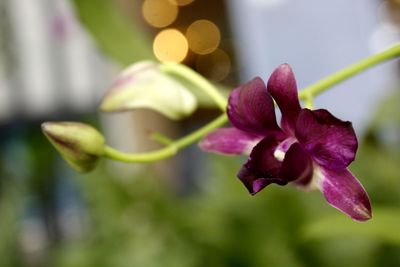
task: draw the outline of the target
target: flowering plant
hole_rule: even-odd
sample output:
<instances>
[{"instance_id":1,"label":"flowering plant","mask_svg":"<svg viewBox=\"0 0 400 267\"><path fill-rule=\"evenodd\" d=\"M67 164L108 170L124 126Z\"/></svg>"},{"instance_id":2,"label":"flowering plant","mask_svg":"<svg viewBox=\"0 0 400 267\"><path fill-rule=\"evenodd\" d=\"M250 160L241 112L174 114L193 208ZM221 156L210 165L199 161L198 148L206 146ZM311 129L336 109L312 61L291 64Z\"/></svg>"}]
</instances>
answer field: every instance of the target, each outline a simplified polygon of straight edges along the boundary
<instances>
[{"instance_id":1,"label":"flowering plant","mask_svg":"<svg viewBox=\"0 0 400 267\"><path fill-rule=\"evenodd\" d=\"M365 59L325 78L298 93L295 79L292 69L286 63L280 66L273 72L266 85L259 77L232 90L228 100L209 82L186 66L173 63L163 63L141 62L130 67L120 75L104 98L100 106L102 111L109 112L142 108L151 108L172 119L179 119L190 115L198 105L187 85L203 91L211 97L223 113L214 120L188 135L176 140L168 140L163 148L150 152L130 154L119 151L106 145L102 134L90 126L80 123L46 122L41 126L44 134L72 167L81 172L92 171L100 157L104 157L125 162L153 162L173 156L180 150L201 139L199 146L206 151L232 155L248 154L248 158L236 174L249 191L253 195L272 183L283 185L290 183L304 189L320 189L328 203L357 221L364 221L371 218L371 205L367 193L347 167L355 159L358 143L351 122L340 120L324 109L312 110L313 98L334 85L372 66L400 55L400 44L381 52ZM280 126L276 123L274 99L282 114ZM229 128L220 128L229 121L234 126ZM306 108L301 107L299 99L304 100Z\"/></svg>"},{"instance_id":2,"label":"flowering plant","mask_svg":"<svg viewBox=\"0 0 400 267\"><path fill-rule=\"evenodd\" d=\"M233 90L229 98L227 113L233 128L221 128L207 135L200 143L201 148L206 151L227 154L245 154L251 151L247 161L238 172L238 176L251 194L255 194L271 183L285 185L291 182L303 188L309 189L320 188L328 202L354 219L362 221L371 218L371 207L367 193L346 167L354 160L358 144L356 136L351 123L339 120L326 110L322 109L312 111L306 108L301 108L298 97L296 82L292 71L289 65L283 64L276 69L271 76L266 87L261 79L257 78ZM281 128L277 125L276 121L273 101L271 96L275 99L282 113Z\"/></svg>"}]
</instances>

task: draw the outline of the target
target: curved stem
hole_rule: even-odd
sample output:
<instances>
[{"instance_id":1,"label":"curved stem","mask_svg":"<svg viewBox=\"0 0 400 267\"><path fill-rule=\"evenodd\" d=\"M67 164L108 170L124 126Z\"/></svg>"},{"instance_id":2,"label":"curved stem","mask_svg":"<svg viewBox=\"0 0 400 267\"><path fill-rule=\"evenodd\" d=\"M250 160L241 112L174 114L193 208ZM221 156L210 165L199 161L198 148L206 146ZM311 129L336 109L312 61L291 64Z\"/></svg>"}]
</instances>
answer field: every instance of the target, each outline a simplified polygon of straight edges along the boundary
<instances>
[{"instance_id":1,"label":"curved stem","mask_svg":"<svg viewBox=\"0 0 400 267\"><path fill-rule=\"evenodd\" d=\"M170 63L165 63L161 64L159 68L164 72L171 74L176 75L190 82L197 87L202 90L213 99L220 109L225 113L227 102L226 98L207 80L203 77L188 67L184 65L176 63Z\"/></svg>"},{"instance_id":2,"label":"curved stem","mask_svg":"<svg viewBox=\"0 0 400 267\"><path fill-rule=\"evenodd\" d=\"M135 162L142 163L158 161L175 155L179 150L193 143L211 131L225 124L228 120L227 116L225 113L227 101L218 91L214 86L201 76L186 66L174 63L167 63L160 66L161 70L167 73L173 74L183 78L190 82L194 85L201 89L213 99L224 113L206 125L186 136L170 143L162 149L148 152L133 154L121 152L106 145L103 152L105 157L125 162ZM323 92L327 89L367 69L380 63L391 59L400 56L400 44L398 44L382 52L371 56L347 67L342 70L327 77L304 89L299 93L299 97L304 100L311 106L313 97Z\"/></svg>"},{"instance_id":3,"label":"curved stem","mask_svg":"<svg viewBox=\"0 0 400 267\"><path fill-rule=\"evenodd\" d=\"M198 140L206 134L215 129L225 124L228 120L227 115L223 114L218 117L206 125L200 128L196 131L182 138L175 141L163 148L155 151L133 154L121 152L115 149L105 145L103 153L105 157L124 162L134 162L141 163L152 162L164 159L174 155L181 149L189 145Z\"/></svg>"},{"instance_id":4,"label":"curved stem","mask_svg":"<svg viewBox=\"0 0 400 267\"><path fill-rule=\"evenodd\" d=\"M303 99L307 98L307 95L312 94L310 95L315 96L323 92L327 89L367 69L380 63L394 58L400 56L400 44L396 44L396 45L392 47L377 54L371 56L347 67L317 82L312 85L305 88L299 93L299 98Z\"/></svg>"},{"instance_id":5,"label":"curved stem","mask_svg":"<svg viewBox=\"0 0 400 267\"><path fill-rule=\"evenodd\" d=\"M150 139L151 139L159 143L164 145L168 145L174 142L173 141L173 140L162 134L157 132L156 132L152 134L151 133Z\"/></svg>"}]
</instances>

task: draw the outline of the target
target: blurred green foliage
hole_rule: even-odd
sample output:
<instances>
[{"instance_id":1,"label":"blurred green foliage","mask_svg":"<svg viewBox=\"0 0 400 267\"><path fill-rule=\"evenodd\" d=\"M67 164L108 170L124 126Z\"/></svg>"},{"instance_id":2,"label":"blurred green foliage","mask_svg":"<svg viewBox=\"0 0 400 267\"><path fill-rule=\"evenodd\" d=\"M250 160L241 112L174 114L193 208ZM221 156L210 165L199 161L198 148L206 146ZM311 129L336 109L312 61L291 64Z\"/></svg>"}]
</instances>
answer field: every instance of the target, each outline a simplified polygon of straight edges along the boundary
<instances>
[{"instance_id":1,"label":"blurred green foliage","mask_svg":"<svg viewBox=\"0 0 400 267\"><path fill-rule=\"evenodd\" d=\"M80 192L83 199L85 230L79 238L50 241L46 261L39 266L68 267L88 267L93 266L116 267L141 266L185 267L216 266L236 267L249 266L325 266L329 267L344 266L400 266L400 238L398 228L400 224L400 181L397 170L400 163L400 145L396 140L388 139L382 132L389 123L400 130L400 121L395 112L382 116L389 104L397 106L391 99L383 105L360 147L357 161L352 166L353 171L366 187L372 199L374 216L371 221L364 223L354 222L328 205L319 192L305 193L291 186L281 187L272 185L252 198L234 175L244 158L207 155L206 164L207 168L198 181L198 191L184 195L177 194L171 185L148 166L143 172L128 178L123 178L103 164L97 171L87 176L80 176L72 172L65 179L71 179ZM27 172L24 183L14 173L3 186L0 205L1 249L0 266L38 266L21 260L18 234L22 204L26 205L27 195L46 193L38 187L28 190L26 185L31 179L43 187L46 180L37 179L38 174L47 174L40 168L31 174ZM28 147L26 161L43 167L42 161L49 162L47 152L51 150L44 139L30 137L23 147ZM40 152L33 147L49 147ZM63 174L68 168L62 164ZM386 122L380 124L383 117Z\"/></svg>"},{"instance_id":2,"label":"blurred green foliage","mask_svg":"<svg viewBox=\"0 0 400 267\"><path fill-rule=\"evenodd\" d=\"M185 195L177 194L171 185L157 173L148 170L124 179L104 165L88 176L81 176L69 170L38 130L38 125L25 128L18 136L14 133L2 138L0 154L0 266L105 267L181 267L196 267L205 266L220 267L283 266L287 267L310 266L334 267L339 266L365 267L400 266L400 238L398 228L400 224L400 144L398 135L400 131L400 94L396 93L385 102L360 145L356 162L352 164L352 170L369 192L373 206L373 220L362 224L354 222L328 205L319 192L305 193L291 186L281 187L272 185L252 198L235 176L238 169L244 159L207 155L206 169L198 181L198 191ZM113 1L75 0L78 14L101 48L119 62L126 65L138 60L151 57L148 45L131 23L119 13ZM22 223L32 210L32 201L45 208L54 209L55 185L61 181L71 181L81 197L80 208L84 210L81 218L84 223L84 231L76 238L61 237L54 229L57 219L47 216L45 225L48 229L47 242L40 260L34 255L24 252L21 237Z\"/></svg>"},{"instance_id":3,"label":"blurred green foliage","mask_svg":"<svg viewBox=\"0 0 400 267\"><path fill-rule=\"evenodd\" d=\"M98 45L105 53L109 55L118 62L126 66L140 60L153 59L154 57L151 51L151 47L148 41L138 26L125 15L118 8L116 1L106 0L74 0L75 9L81 21L95 40Z\"/></svg>"}]
</instances>

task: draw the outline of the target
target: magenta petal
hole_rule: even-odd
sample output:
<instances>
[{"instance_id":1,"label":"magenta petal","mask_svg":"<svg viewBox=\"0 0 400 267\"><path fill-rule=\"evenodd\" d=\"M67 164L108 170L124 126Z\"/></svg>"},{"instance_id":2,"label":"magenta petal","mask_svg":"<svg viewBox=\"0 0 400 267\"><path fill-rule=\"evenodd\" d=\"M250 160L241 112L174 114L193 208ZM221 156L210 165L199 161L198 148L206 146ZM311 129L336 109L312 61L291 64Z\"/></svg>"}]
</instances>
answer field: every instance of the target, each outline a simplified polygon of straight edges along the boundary
<instances>
[{"instance_id":1,"label":"magenta petal","mask_svg":"<svg viewBox=\"0 0 400 267\"><path fill-rule=\"evenodd\" d=\"M324 195L328 203L353 219L357 221L366 221L372 217L371 206L369 198L365 190L358 180L354 177L350 171L346 169L336 170L328 169L320 166L321 177L319 183L320 189Z\"/></svg>"},{"instance_id":2,"label":"magenta petal","mask_svg":"<svg viewBox=\"0 0 400 267\"><path fill-rule=\"evenodd\" d=\"M267 87L269 92L277 103L280 109L282 114L282 118L281 125L284 130L290 133L294 133L295 125L296 120L301 108L298 97L297 86L294 74L291 68L288 64L282 64L272 73L268 81Z\"/></svg>"},{"instance_id":3,"label":"magenta petal","mask_svg":"<svg viewBox=\"0 0 400 267\"><path fill-rule=\"evenodd\" d=\"M351 122L339 120L327 111L322 109L320 110L311 111L307 109L303 109L299 115L296 126L296 137L303 146L310 154L317 163L328 168L341 169L346 167L354 160L358 145L357 139L353 128Z\"/></svg>"},{"instance_id":4,"label":"magenta petal","mask_svg":"<svg viewBox=\"0 0 400 267\"><path fill-rule=\"evenodd\" d=\"M276 137L272 136L268 136L258 143L253 149L250 155L248 160L242 167L237 175L249 191L253 195L271 183L276 183L282 185L288 184L286 183L288 182L279 178L279 171L282 163L274 157L274 152L279 143Z\"/></svg>"},{"instance_id":5,"label":"magenta petal","mask_svg":"<svg viewBox=\"0 0 400 267\"><path fill-rule=\"evenodd\" d=\"M303 185L308 184L312 177L313 171L313 166L311 157L308 154L301 146L299 143L294 143L289 149L286 153L282 165L279 175L281 177L289 182L297 180L295 182Z\"/></svg>"},{"instance_id":6,"label":"magenta petal","mask_svg":"<svg viewBox=\"0 0 400 267\"><path fill-rule=\"evenodd\" d=\"M261 138L257 135L245 132L235 128L221 128L210 133L202 139L199 143L200 148L205 151L210 152L225 154L235 155L242 154L248 154Z\"/></svg>"},{"instance_id":7,"label":"magenta petal","mask_svg":"<svg viewBox=\"0 0 400 267\"><path fill-rule=\"evenodd\" d=\"M261 79L257 77L245 84L233 90L230 95L228 102L228 109L227 111L230 122L237 128L247 132L250 132L254 134L264 135L272 131L280 131L279 127L276 122L274 106L271 96L268 93L264 83Z\"/></svg>"}]
</instances>

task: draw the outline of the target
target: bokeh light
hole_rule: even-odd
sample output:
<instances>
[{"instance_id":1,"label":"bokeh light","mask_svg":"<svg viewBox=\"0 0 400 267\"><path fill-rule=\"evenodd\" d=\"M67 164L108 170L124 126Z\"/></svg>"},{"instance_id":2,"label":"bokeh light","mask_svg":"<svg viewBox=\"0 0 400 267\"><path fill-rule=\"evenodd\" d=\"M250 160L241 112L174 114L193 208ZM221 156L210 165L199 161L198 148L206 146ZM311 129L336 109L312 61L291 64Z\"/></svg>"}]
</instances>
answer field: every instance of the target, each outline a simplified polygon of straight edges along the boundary
<instances>
[{"instance_id":1,"label":"bokeh light","mask_svg":"<svg viewBox=\"0 0 400 267\"><path fill-rule=\"evenodd\" d=\"M185 6L190 4L195 0L168 0L175 5L181 6Z\"/></svg>"},{"instance_id":2,"label":"bokeh light","mask_svg":"<svg viewBox=\"0 0 400 267\"><path fill-rule=\"evenodd\" d=\"M168 61L178 62L182 62L185 58L189 50L188 43L184 35L179 31L175 29L165 29L157 34L154 40L153 45L153 49L154 53L158 60L163 62Z\"/></svg>"},{"instance_id":3,"label":"bokeh light","mask_svg":"<svg viewBox=\"0 0 400 267\"><path fill-rule=\"evenodd\" d=\"M212 22L208 20L197 20L191 24L188 28L186 32L186 37L188 41L190 49L195 53L202 55L208 54L214 51L218 46L220 42L220 32L217 26Z\"/></svg>"},{"instance_id":4,"label":"bokeh light","mask_svg":"<svg viewBox=\"0 0 400 267\"><path fill-rule=\"evenodd\" d=\"M177 17L178 13L178 9L177 5L172 4L169 0L144 0L142 7L142 13L144 18L151 26L159 28L165 27L169 25L174 22Z\"/></svg>"},{"instance_id":5,"label":"bokeh light","mask_svg":"<svg viewBox=\"0 0 400 267\"><path fill-rule=\"evenodd\" d=\"M209 54L205 55L201 55L197 57L196 64L196 69L203 75L209 79L215 81L220 81L226 78L230 72L231 68L231 61L229 56L224 50L218 49L213 52Z\"/></svg>"}]
</instances>

